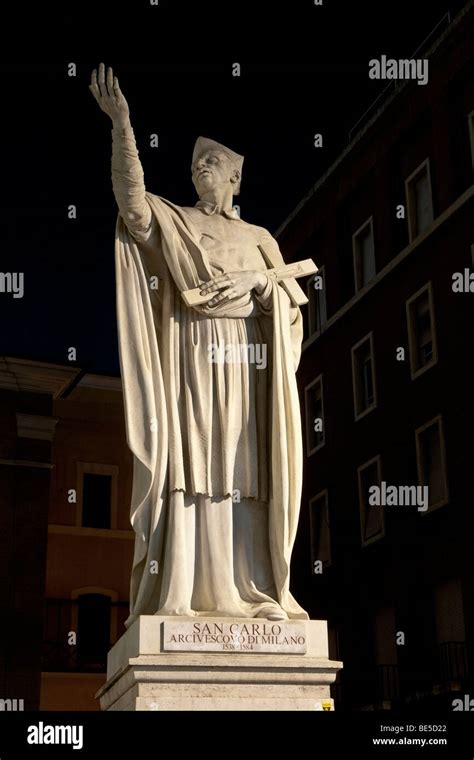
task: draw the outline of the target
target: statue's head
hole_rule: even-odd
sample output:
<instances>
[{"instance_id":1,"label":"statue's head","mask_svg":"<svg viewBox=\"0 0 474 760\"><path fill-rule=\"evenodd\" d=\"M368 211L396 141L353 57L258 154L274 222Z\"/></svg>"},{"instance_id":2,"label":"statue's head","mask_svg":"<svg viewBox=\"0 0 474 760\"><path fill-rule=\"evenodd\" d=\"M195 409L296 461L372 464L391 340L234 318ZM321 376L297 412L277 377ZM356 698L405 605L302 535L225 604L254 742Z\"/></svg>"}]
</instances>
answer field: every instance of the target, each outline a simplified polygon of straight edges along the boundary
<instances>
[{"instance_id":1,"label":"statue's head","mask_svg":"<svg viewBox=\"0 0 474 760\"><path fill-rule=\"evenodd\" d=\"M238 195L240 191L242 168L244 157L236 153L223 145L205 137L199 137L196 142L193 153L191 170L192 174L192 180L199 197L219 185L232 185L232 195Z\"/></svg>"}]
</instances>

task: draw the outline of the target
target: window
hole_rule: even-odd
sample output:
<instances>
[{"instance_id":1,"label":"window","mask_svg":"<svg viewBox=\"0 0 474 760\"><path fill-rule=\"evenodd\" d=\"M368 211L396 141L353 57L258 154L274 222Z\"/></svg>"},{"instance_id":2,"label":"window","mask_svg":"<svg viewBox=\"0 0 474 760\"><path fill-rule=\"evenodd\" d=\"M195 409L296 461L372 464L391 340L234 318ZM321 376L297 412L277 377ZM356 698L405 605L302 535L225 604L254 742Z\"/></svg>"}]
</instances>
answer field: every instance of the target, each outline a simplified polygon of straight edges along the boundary
<instances>
[{"instance_id":1,"label":"window","mask_svg":"<svg viewBox=\"0 0 474 760\"><path fill-rule=\"evenodd\" d=\"M465 626L463 596L461 583L459 579L450 579L438 585L435 589L435 606L436 638L439 650L441 682L457 681L468 676L468 662L465 638Z\"/></svg>"},{"instance_id":2,"label":"window","mask_svg":"<svg viewBox=\"0 0 474 760\"><path fill-rule=\"evenodd\" d=\"M426 159L410 176L405 182L406 198L408 215L409 237L410 242L426 230L431 224L433 220L433 210L429 159Z\"/></svg>"},{"instance_id":3,"label":"window","mask_svg":"<svg viewBox=\"0 0 474 760\"><path fill-rule=\"evenodd\" d=\"M381 469L380 456L376 456L358 468L358 476L359 498L361 530L361 540L363 547L379 539L384 536L384 520L383 507L380 505L369 504L369 490L372 486L376 485L380 486L381 480Z\"/></svg>"},{"instance_id":4,"label":"window","mask_svg":"<svg viewBox=\"0 0 474 760\"><path fill-rule=\"evenodd\" d=\"M83 499L82 522L83 527L107 528L111 528L111 495L112 479L110 475L106 475L89 473L84 473L83 478Z\"/></svg>"},{"instance_id":5,"label":"window","mask_svg":"<svg viewBox=\"0 0 474 760\"><path fill-rule=\"evenodd\" d=\"M81 669L94 670L104 670L110 645L111 611L111 600L110 596L94 593L86 593L78 596L77 639L77 651L78 663Z\"/></svg>"},{"instance_id":6,"label":"window","mask_svg":"<svg viewBox=\"0 0 474 760\"><path fill-rule=\"evenodd\" d=\"M397 665L396 624L395 611L393 607L384 606L376 609L374 617L374 659L377 670L377 701L385 703L389 706L391 702L399 696L400 691L399 674Z\"/></svg>"},{"instance_id":7,"label":"window","mask_svg":"<svg viewBox=\"0 0 474 760\"><path fill-rule=\"evenodd\" d=\"M451 641L465 641L465 628L463 606L463 597L460 579L451 579L442 583L436 587L435 592L436 634L438 644Z\"/></svg>"},{"instance_id":8,"label":"window","mask_svg":"<svg viewBox=\"0 0 474 760\"><path fill-rule=\"evenodd\" d=\"M373 224L373 218L371 217L352 235L353 249L354 270L355 288L356 292L363 288L366 284L372 280L376 273L374 245Z\"/></svg>"},{"instance_id":9,"label":"window","mask_svg":"<svg viewBox=\"0 0 474 760\"><path fill-rule=\"evenodd\" d=\"M469 138L470 140L471 160L473 171L474 169L474 111L471 111L468 117Z\"/></svg>"},{"instance_id":10,"label":"window","mask_svg":"<svg viewBox=\"0 0 474 760\"><path fill-rule=\"evenodd\" d=\"M71 617L68 630L77 632L76 654L77 667L80 671L99 672L105 671L107 655L111 645L117 641L119 596L117 591L106 588L94 586L89 586L74 589L71 593L72 606Z\"/></svg>"},{"instance_id":11,"label":"window","mask_svg":"<svg viewBox=\"0 0 474 760\"><path fill-rule=\"evenodd\" d=\"M428 487L428 512L449 502L446 470L446 459L444 433L442 417L438 416L415 431L416 439L417 464L419 485ZM426 514L426 511L421 513Z\"/></svg>"},{"instance_id":12,"label":"window","mask_svg":"<svg viewBox=\"0 0 474 760\"><path fill-rule=\"evenodd\" d=\"M373 338L371 332L358 343L352 349L353 391L354 397L355 419L357 420L375 408L377 402L373 351Z\"/></svg>"},{"instance_id":13,"label":"window","mask_svg":"<svg viewBox=\"0 0 474 760\"><path fill-rule=\"evenodd\" d=\"M78 506L76 518L76 525L91 529L115 529L117 525L117 489L118 467L113 465L97 464L78 462L78 493L77 498Z\"/></svg>"},{"instance_id":14,"label":"window","mask_svg":"<svg viewBox=\"0 0 474 760\"><path fill-rule=\"evenodd\" d=\"M437 363L437 350L433 301L431 283L428 283L406 302L408 332L410 356L411 376L413 380L432 366Z\"/></svg>"},{"instance_id":15,"label":"window","mask_svg":"<svg viewBox=\"0 0 474 760\"><path fill-rule=\"evenodd\" d=\"M395 612L393 607L384 606L376 609L374 620L374 631L375 661L377 665L397 665L396 631Z\"/></svg>"},{"instance_id":16,"label":"window","mask_svg":"<svg viewBox=\"0 0 474 760\"><path fill-rule=\"evenodd\" d=\"M320 331L322 325L326 324L327 318L326 293L325 273L323 265L315 275L310 278L307 283L308 309L309 335Z\"/></svg>"},{"instance_id":17,"label":"window","mask_svg":"<svg viewBox=\"0 0 474 760\"><path fill-rule=\"evenodd\" d=\"M315 562L321 561L323 569L331 565L331 555L330 536L328 506L327 490L322 492L310 500L310 520L311 542L311 552L312 572L315 573Z\"/></svg>"},{"instance_id":18,"label":"window","mask_svg":"<svg viewBox=\"0 0 474 760\"><path fill-rule=\"evenodd\" d=\"M306 432L307 454L309 456L323 446L325 442L325 432L322 375L320 375L305 388L306 427Z\"/></svg>"}]
</instances>

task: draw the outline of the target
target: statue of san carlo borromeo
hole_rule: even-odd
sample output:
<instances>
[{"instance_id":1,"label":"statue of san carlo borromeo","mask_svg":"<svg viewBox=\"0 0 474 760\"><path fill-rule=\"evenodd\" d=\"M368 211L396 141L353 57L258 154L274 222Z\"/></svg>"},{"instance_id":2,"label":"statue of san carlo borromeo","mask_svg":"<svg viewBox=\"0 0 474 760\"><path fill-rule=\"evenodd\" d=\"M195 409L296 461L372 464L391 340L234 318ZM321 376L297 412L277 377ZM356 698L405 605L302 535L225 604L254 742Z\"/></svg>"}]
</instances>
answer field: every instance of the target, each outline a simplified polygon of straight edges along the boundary
<instances>
[{"instance_id":1,"label":"statue of san carlo borromeo","mask_svg":"<svg viewBox=\"0 0 474 760\"><path fill-rule=\"evenodd\" d=\"M119 343L128 444L135 458L131 518L136 537L131 583L131 608L127 626L139 615L238 617L276 620L309 618L289 591L290 560L300 508L302 469L301 419L295 374L301 354L302 314L279 283L265 273L268 267L260 249L270 251L272 260L285 265L276 241L266 229L242 221L232 203L240 188L243 157L211 139L198 137L192 158L191 175L199 199L194 207L180 207L146 190L127 104L113 71L102 64L92 74L90 89L100 108L113 119L112 181L119 212L116 230L116 270ZM207 302L188 306L180 294L197 286Z\"/></svg>"}]
</instances>

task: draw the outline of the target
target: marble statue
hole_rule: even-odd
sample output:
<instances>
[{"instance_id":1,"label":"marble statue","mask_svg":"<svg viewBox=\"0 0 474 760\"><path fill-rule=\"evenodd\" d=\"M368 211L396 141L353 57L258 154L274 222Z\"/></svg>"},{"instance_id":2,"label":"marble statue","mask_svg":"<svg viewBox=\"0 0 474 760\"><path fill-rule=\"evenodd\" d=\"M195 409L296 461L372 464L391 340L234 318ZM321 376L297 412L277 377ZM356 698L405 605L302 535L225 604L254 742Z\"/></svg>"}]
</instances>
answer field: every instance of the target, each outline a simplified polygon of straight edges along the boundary
<instances>
[{"instance_id":1,"label":"marble statue","mask_svg":"<svg viewBox=\"0 0 474 760\"><path fill-rule=\"evenodd\" d=\"M295 373L301 356L302 314L279 283L264 273L268 268L259 246L271 252L272 260L285 265L276 241L266 229L243 221L232 204L241 187L243 157L212 139L198 137L192 154L191 175L199 199L194 207L180 207L146 190L127 103L113 70L101 64L92 74L90 89L101 109L112 119L112 184L119 211L116 229L116 274L119 344L128 444L135 458L131 518L136 537L131 583L131 607L127 627L140 615L234 617L279 620L309 618L289 591L290 557L296 533L301 493L302 463L301 421ZM197 286L209 301L190 307L180 294Z\"/></svg>"}]
</instances>

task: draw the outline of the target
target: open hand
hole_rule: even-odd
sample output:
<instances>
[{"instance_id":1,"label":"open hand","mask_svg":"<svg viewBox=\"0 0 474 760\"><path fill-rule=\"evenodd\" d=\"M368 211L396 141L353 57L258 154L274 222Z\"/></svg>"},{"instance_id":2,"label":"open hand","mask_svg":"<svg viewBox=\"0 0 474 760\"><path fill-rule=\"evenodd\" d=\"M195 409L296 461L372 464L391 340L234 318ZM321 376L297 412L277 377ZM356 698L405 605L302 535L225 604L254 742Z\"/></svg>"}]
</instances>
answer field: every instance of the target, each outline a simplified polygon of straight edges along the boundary
<instances>
[{"instance_id":1,"label":"open hand","mask_svg":"<svg viewBox=\"0 0 474 760\"><path fill-rule=\"evenodd\" d=\"M120 89L118 78L113 75L113 71L110 66L107 70L107 74L105 74L105 67L104 63L100 63L98 73L96 69L93 70L89 89L102 110L111 118L115 126L122 128L130 124L129 106L123 94Z\"/></svg>"},{"instance_id":2,"label":"open hand","mask_svg":"<svg viewBox=\"0 0 474 760\"><path fill-rule=\"evenodd\" d=\"M248 293L253 289L261 293L265 288L267 281L266 275L262 272L254 270L242 270L224 274L214 278L201 286L200 294L203 295L216 291L220 291L208 303L209 306L213 306L219 303L224 303Z\"/></svg>"}]
</instances>

